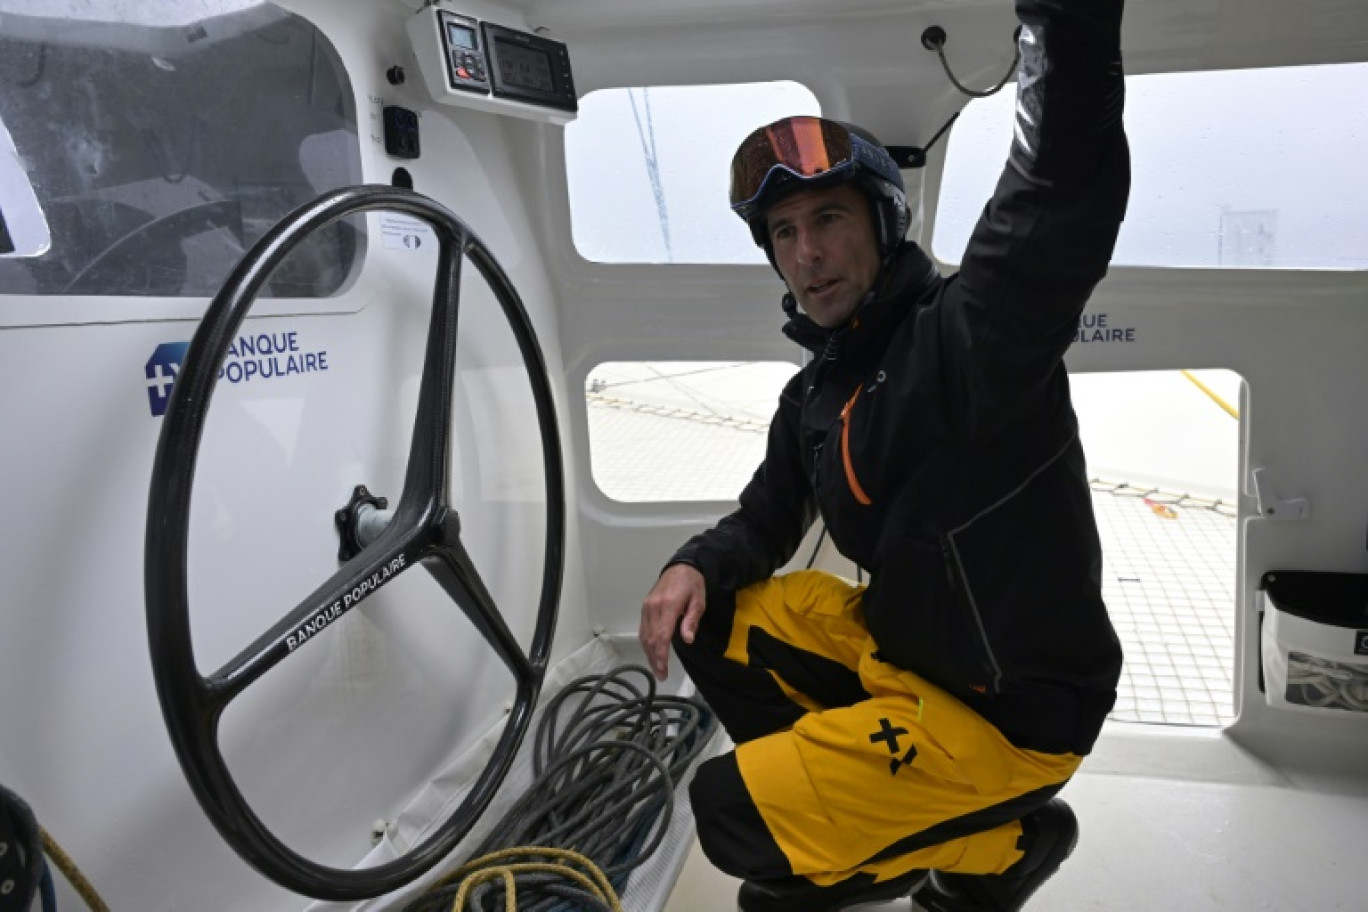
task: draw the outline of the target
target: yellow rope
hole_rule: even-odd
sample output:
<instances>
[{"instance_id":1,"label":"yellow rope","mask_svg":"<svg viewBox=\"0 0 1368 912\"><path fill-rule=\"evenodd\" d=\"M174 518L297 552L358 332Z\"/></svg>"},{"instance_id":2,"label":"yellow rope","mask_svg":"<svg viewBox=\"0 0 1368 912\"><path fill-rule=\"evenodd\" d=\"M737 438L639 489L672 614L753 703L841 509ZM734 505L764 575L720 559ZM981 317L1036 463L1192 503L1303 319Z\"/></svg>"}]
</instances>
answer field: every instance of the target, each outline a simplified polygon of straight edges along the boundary
<instances>
[{"instance_id":1,"label":"yellow rope","mask_svg":"<svg viewBox=\"0 0 1368 912\"><path fill-rule=\"evenodd\" d=\"M49 833L40 827L41 840L45 852L58 868L81 898L93 912L109 912L109 908L74 862Z\"/></svg>"},{"instance_id":2,"label":"yellow rope","mask_svg":"<svg viewBox=\"0 0 1368 912\"><path fill-rule=\"evenodd\" d=\"M1238 410L1233 407L1209 387L1200 380L1190 370L1182 370L1181 373L1190 381L1209 397L1232 417L1238 420L1240 416Z\"/></svg>"},{"instance_id":3,"label":"yellow rope","mask_svg":"<svg viewBox=\"0 0 1368 912\"><path fill-rule=\"evenodd\" d=\"M621 902L604 873L589 858L571 850L537 847L503 849L471 861L437 883L434 889L462 881L451 908L452 912L461 912L474 888L490 880L501 879L505 887L505 912L517 912L515 875L522 873L539 873L559 875L571 880L607 905L615 912L624 912ZM43 849L92 912L109 912L109 908L71 858L45 829L40 828ZM528 856L552 860L492 865L510 859ZM587 870L587 874L571 866L577 865Z\"/></svg>"},{"instance_id":4,"label":"yellow rope","mask_svg":"<svg viewBox=\"0 0 1368 912\"><path fill-rule=\"evenodd\" d=\"M605 875L591 860L579 853L570 850L532 846L500 850L470 861L435 884L433 890L461 881L461 885L451 907L451 912L462 912L473 888L489 881L501 878L505 887L505 912L516 912L517 906L516 900L515 875L522 873L539 873L554 874L568 878L605 903L615 912L624 912L620 901ZM509 859L525 857L551 860L504 863ZM577 865L587 870L587 874L570 866Z\"/></svg>"}]
</instances>

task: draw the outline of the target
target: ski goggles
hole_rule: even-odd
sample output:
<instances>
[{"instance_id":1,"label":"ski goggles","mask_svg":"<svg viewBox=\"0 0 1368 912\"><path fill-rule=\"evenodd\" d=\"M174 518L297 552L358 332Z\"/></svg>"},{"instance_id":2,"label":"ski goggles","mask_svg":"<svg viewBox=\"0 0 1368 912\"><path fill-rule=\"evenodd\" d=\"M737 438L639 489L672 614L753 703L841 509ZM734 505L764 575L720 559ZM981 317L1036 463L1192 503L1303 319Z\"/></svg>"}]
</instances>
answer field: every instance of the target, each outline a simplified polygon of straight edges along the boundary
<instances>
[{"instance_id":1,"label":"ski goggles","mask_svg":"<svg viewBox=\"0 0 1368 912\"><path fill-rule=\"evenodd\" d=\"M747 220L770 190L794 178L805 181L828 176L842 175L854 168L860 153L860 144L844 126L835 122L812 116L793 116L758 129L741 143L732 161L729 199L733 210Z\"/></svg>"}]
</instances>

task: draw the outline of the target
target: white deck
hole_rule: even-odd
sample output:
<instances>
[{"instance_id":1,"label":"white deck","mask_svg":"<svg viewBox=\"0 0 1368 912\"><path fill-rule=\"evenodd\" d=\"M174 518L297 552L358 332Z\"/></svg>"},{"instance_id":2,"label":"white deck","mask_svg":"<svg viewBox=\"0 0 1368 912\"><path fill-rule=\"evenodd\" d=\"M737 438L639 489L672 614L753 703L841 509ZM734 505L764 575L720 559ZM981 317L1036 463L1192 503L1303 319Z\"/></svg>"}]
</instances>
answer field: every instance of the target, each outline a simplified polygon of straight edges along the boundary
<instances>
[{"instance_id":1,"label":"white deck","mask_svg":"<svg viewBox=\"0 0 1368 912\"><path fill-rule=\"evenodd\" d=\"M1366 884L1361 850L1368 844L1368 791L1337 783L1297 784L1256 762L1218 735L1171 729L1167 744L1161 729L1117 724L1107 730L1097 752L1062 793L1079 816L1081 835L1077 851L1026 907L1031 912L1216 912L1222 910L1259 910L1263 912L1322 912L1363 909ZM715 871L695 847L665 912L735 909L736 881ZM1139 738L1145 741L1141 753L1163 752L1174 760L1173 779L1118 773L1135 754ZM870 909L914 910L910 900L865 907Z\"/></svg>"}]
</instances>

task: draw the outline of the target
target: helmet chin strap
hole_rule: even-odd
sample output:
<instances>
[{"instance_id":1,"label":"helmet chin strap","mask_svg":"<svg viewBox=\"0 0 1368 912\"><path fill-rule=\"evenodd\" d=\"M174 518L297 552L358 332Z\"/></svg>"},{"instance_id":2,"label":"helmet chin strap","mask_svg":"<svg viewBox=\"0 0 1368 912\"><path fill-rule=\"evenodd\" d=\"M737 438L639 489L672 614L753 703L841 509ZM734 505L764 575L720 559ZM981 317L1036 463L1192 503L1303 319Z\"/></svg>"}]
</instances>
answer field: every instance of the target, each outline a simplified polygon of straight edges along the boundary
<instances>
[{"instance_id":1,"label":"helmet chin strap","mask_svg":"<svg viewBox=\"0 0 1368 912\"><path fill-rule=\"evenodd\" d=\"M801 312L791 291L786 291L781 300L781 306L789 321L781 329L788 338L815 354L823 351L831 334L810 319L806 314Z\"/></svg>"},{"instance_id":2,"label":"helmet chin strap","mask_svg":"<svg viewBox=\"0 0 1368 912\"><path fill-rule=\"evenodd\" d=\"M874 283L864 293L849 317L839 326L829 329L823 327L800 309L793 292L787 289L781 300L781 306L789 321L783 328L783 332L792 340L829 360L833 359L840 353L840 340L858 317L876 297L887 275L892 257L886 257L882 262Z\"/></svg>"}]
</instances>

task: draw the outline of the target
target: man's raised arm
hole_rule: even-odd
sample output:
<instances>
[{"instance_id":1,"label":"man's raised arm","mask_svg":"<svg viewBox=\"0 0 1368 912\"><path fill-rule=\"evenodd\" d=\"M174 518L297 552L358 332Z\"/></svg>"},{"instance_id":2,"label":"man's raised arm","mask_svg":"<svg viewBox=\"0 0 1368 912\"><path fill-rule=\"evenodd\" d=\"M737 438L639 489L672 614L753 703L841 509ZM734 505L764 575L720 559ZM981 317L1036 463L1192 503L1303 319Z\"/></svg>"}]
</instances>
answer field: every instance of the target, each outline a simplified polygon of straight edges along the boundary
<instances>
[{"instance_id":1,"label":"man's raised arm","mask_svg":"<svg viewBox=\"0 0 1368 912\"><path fill-rule=\"evenodd\" d=\"M1031 181L1061 188L1087 188L1100 177L1098 173L1121 134L1124 99L1124 82L1121 55L1121 25L1124 0L1017 0L1016 9L1021 24L1017 108L1010 160L1015 169Z\"/></svg>"},{"instance_id":2,"label":"man's raised arm","mask_svg":"<svg viewBox=\"0 0 1368 912\"><path fill-rule=\"evenodd\" d=\"M1021 55L1014 134L1008 160L994 194L971 236L960 270L947 294L945 342L962 350L974 400L992 411L1007 410L1034 393L1055 369L1076 332L1078 316L1106 272L1125 211L1130 185L1129 153L1122 118L1125 92L1120 43L1123 0L1017 0Z\"/></svg>"}]
</instances>

